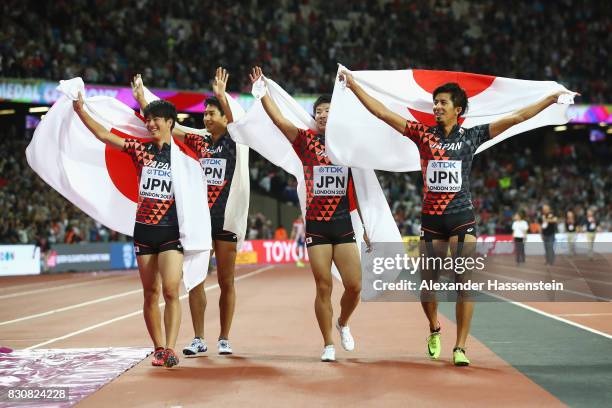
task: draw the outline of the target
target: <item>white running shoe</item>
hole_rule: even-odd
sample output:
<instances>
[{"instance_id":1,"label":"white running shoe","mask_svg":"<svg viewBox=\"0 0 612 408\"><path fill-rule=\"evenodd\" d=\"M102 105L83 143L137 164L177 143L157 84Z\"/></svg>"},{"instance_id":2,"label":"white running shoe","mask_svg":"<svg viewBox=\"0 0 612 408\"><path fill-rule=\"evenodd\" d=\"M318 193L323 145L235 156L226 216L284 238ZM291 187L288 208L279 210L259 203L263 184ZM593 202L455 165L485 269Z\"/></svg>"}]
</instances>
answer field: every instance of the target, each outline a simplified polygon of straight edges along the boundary
<instances>
[{"instance_id":1,"label":"white running shoe","mask_svg":"<svg viewBox=\"0 0 612 408\"><path fill-rule=\"evenodd\" d=\"M219 340L217 345L218 347L218 353L221 355L231 355L233 352L228 339L222 339L220 340Z\"/></svg>"},{"instance_id":2,"label":"white running shoe","mask_svg":"<svg viewBox=\"0 0 612 408\"><path fill-rule=\"evenodd\" d=\"M195 337L189 345L185 347L182 351L185 356L196 356L203 353L207 352L207 345L205 341L199 337Z\"/></svg>"},{"instance_id":3,"label":"white running shoe","mask_svg":"<svg viewBox=\"0 0 612 408\"><path fill-rule=\"evenodd\" d=\"M355 347L354 339L351 334L349 326L340 326L338 319L336 322L336 327L340 333L342 346L345 351L353 351Z\"/></svg>"},{"instance_id":4,"label":"white running shoe","mask_svg":"<svg viewBox=\"0 0 612 408\"><path fill-rule=\"evenodd\" d=\"M324 362L334 362L336 361L335 354L335 349L334 345L326 345L321 356L321 361Z\"/></svg>"}]
</instances>

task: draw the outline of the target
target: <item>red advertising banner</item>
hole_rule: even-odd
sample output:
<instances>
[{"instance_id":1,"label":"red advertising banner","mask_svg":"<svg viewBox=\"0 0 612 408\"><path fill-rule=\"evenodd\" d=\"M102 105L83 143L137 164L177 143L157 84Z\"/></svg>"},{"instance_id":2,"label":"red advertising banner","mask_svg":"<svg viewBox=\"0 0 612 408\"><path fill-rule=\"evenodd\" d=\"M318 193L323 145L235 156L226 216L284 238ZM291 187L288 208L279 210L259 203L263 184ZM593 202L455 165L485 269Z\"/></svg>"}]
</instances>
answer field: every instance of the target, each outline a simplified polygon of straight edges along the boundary
<instances>
[{"instance_id":1,"label":"red advertising banner","mask_svg":"<svg viewBox=\"0 0 612 408\"><path fill-rule=\"evenodd\" d=\"M236 264L271 264L294 263L298 261L298 254L304 251L303 261L308 261L308 256L305 247L299 248L295 241L287 240L280 241L272 240L252 240L244 242L237 256Z\"/></svg>"}]
</instances>

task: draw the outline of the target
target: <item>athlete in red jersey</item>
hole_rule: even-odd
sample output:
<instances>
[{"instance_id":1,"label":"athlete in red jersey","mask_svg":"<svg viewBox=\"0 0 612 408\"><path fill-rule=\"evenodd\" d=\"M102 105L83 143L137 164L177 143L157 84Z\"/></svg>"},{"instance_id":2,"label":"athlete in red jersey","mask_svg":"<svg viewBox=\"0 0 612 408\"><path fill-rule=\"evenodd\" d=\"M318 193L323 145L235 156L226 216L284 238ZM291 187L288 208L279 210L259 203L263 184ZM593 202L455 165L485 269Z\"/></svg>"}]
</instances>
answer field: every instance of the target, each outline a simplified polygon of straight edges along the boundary
<instances>
[{"instance_id":1,"label":"athlete in red jersey","mask_svg":"<svg viewBox=\"0 0 612 408\"><path fill-rule=\"evenodd\" d=\"M145 123L151 140L125 139L107 130L86 112L81 94L73 104L74 110L90 131L101 141L107 145L125 152L130 155L138 170L139 190L138 207L134 235L134 243L144 296L143 312L146 325L155 348L153 365L171 367L179 363L174 350L181 319L181 308L179 298L179 289L182 273L183 255L179 237L179 232L171 178L170 147L171 130L176 122L176 109L171 103L164 101L157 101L148 105L144 111ZM162 336L159 303L159 292L160 280L165 302L164 318L165 326L165 341Z\"/></svg>"},{"instance_id":2,"label":"athlete in red jersey","mask_svg":"<svg viewBox=\"0 0 612 408\"><path fill-rule=\"evenodd\" d=\"M229 334L234 313L236 298L234 285L235 265L237 250L237 233L224 230L225 211L236 164L237 147L227 131L227 125L233 121L232 113L225 95L226 86L229 76L224 68L217 68L213 85L214 96L205 100L204 123L210 135L187 134L177 128L173 128L173 135L193 150L200 161L208 184L208 203L210 211L213 248L217 263L217 276L221 294L219 301L221 328L217 344L219 354L233 354L229 341ZM182 350L185 356L195 356L208 351L204 336L204 319L206 304L206 296L203 282L189 291L189 302L195 339ZM132 84L134 97L139 103L142 109L147 106L140 78L137 74Z\"/></svg>"},{"instance_id":3,"label":"athlete in red jersey","mask_svg":"<svg viewBox=\"0 0 612 408\"><path fill-rule=\"evenodd\" d=\"M358 304L361 290L361 274L359 256L350 217L349 201L356 200L348 167L332 165L325 151L325 130L331 97L320 97L314 104L314 117L317 127L317 132L299 129L283 116L275 102L266 94L261 100L265 110L274 123L292 144L303 165L307 194L306 229L306 241L309 258L316 285L315 311L325 346L321 357L321 361L335 361L335 350L332 335L332 320L333 312L331 302L332 281L331 266L333 260L340 272L345 290L341 302L341 312L335 326L340 332L343 348L348 351L354 350L354 342L348 326L348 320ZM254 67L250 76L251 82L256 82L263 74L261 68Z\"/></svg>"},{"instance_id":4,"label":"athlete in red jersey","mask_svg":"<svg viewBox=\"0 0 612 408\"><path fill-rule=\"evenodd\" d=\"M366 93L346 70L339 76L369 111L415 143L419 148L424 185L421 240L423 253L430 255L445 257L450 246L452 256L469 256L475 251L476 231L474 214L469 189L469 177L474 153L479 146L490 138L495 137L511 127L529 119L557 101L560 95L567 92L560 91L493 123L466 129L458 126L458 118L466 112L468 101L465 91L455 83L447 83L433 91L433 112L438 126L429 127L403 118ZM466 293L459 292L456 306L457 334L453 355L454 364L459 366L470 365L465 353L465 346L473 313L473 302L469 301ZM422 305L429 322L431 334L428 339L428 351L431 359L438 359L441 350L440 329L437 314L437 303L434 292L424 292ZM424 276L435 279L435 271L423 271ZM461 280L464 275L455 274L455 278Z\"/></svg>"}]
</instances>

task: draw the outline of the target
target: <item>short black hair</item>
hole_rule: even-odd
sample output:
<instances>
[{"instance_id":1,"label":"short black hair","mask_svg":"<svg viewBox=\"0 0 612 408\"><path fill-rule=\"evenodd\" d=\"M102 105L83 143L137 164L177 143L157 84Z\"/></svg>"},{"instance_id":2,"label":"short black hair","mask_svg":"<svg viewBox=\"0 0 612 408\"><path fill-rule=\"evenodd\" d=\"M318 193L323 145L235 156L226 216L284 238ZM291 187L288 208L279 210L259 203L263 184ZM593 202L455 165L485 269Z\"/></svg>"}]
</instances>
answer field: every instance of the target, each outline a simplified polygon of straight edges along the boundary
<instances>
[{"instance_id":1,"label":"short black hair","mask_svg":"<svg viewBox=\"0 0 612 408\"><path fill-rule=\"evenodd\" d=\"M468 106L468 99L465 90L459 86L460 85L454 82L450 82L442 85L435 89L433 93L434 100L438 94L443 93L448 93L451 95L451 99L455 107L461 107L462 109L459 115L460 116L464 115L467 110Z\"/></svg>"},{"instance_id":2,"label":"short black hair","mask_svg":"<svg viewBox=\"0 0 612 408\"><path fill-rule=\"evenodd\" d=\"M154 117L158 117L166 119L172 119L173 123L171 127L172 130L177 122L177 113L175 105L163 99L159 99L151 102L143 109L143 116L146 118L150 116Z\"/></svg>"},{"instance_id":3,"label":"short black hair","mask_svg":"<svg viewBox=\"0 0 612 408\"><path fill-rule=\"evenodd\" d=\"M331 95L327 94L322 94L324 95L319 96L315 102L314 101L313 110L313 115L316 115L316 110L319 105L327 103L328 104L330 104L332 99Z\"/></svg>"},{"instance_id":4,"label":"short black hair","mask_svg":"<svg viewBox=\"0 0 612 408\"><path fill-rule=\"evenodd\" d=\"M212 97L208 97L205 101L205 106L207 106L211 105L217 107L221 115L221 116L225 116L225 113L220 102L218 98L214 96L210 96Z\"/></svg>"}]
</instances>

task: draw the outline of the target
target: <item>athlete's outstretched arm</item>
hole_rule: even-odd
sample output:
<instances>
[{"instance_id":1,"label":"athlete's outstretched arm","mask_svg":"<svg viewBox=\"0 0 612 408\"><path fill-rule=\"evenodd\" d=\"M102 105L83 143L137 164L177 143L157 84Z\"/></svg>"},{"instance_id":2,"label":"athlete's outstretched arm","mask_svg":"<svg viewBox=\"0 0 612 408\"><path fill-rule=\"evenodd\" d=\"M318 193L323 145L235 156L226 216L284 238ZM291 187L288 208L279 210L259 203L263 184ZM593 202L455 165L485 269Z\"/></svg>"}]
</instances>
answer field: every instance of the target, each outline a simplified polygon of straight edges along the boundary
<instances>
[{"instance_id":1,"label":"athlete's outstretched arm","mask_svg":"<svg viewBox=\"0 0 612 408\"><path fill-rule=\"evenodd\" d=\"M264 109L273 122L292 144L298 135L298 129L292 122L285 118L276 104L267 92L261 99ZM252 70L251 74L249 76L252 83L255 83L263 74L263 73L260 67L256 66Z\"/></svg>"},{"instance_id":2,"label":"athlete's outstretched arm","mask_svg":"<svg viewBox=\"0 0 612 408\"><path fill-rule=\"evenodd\" d=\"M144 96L143 82L140 74L136 74L131 82L132 92L135 99L138 103L140 107L142 113L148 104ZM172 130L172 135L177 138L182 142L184 141L185 133L175 126Z\"/></svg>"},{"instance_id":3,"label":"athlete's outstretched arm","mask_svg":"<svg viewBox=\"0 0 612 408\"><path fill-rule=\"evenodd\" d=\"M400 133L404 132L406 125L406 119L397 114L389 109L379 101L374 98L365 92L361 86L357 84L352 75L352 74L345 70L343 70L339 75L339 79L346 82L346 87L354 93L367 110L379 119L385 122Z\"/></svg>"},{"instance_id":4,"label":"athlete's outstretched arm","mask_svg":"<svg viewBox=\"0 0 612 408\"><path fill-rule=\"evenodd\" d=\"M216 70L215 78L212 85L215 96L219 101L222 107L224 114L228 120L228 124L233 122L233 117L232 112L225 93L228 79L229 75L225 69L218 67Z\"/></svg>"},{"instance_id":5,"label":"athlete's outstretched arm","mask_svg":"<svg viewBox=\"0 0 612 408\"><path fill-rule=\"evenodd\" d=\"M124 139L110 132L89 115L84 108L84 101L81 93L79 91L78 99L73 102L73 108L75 112L88 129L92 132L97 139L112 147L122 150L124 146Z\"/></svg>"},{"instance_id":6,"label":"athlete's outstretched arm","mask_svg":"<svg viewBox=\"0 0 612 408\"><path fill-rule=\"evenodd\" d=\"M572 92L566 91L558 91L531 105L525 107L499 120L489 124L489 129L490 137L493 138L497 136L511 127L530 119L551 105L557 102L560 95L567 94L572 94Z\"/></svg>"}]
</instances>

